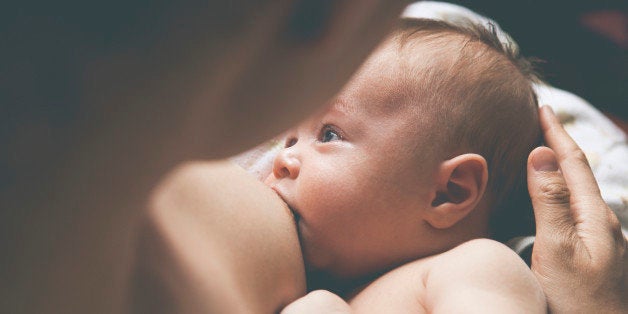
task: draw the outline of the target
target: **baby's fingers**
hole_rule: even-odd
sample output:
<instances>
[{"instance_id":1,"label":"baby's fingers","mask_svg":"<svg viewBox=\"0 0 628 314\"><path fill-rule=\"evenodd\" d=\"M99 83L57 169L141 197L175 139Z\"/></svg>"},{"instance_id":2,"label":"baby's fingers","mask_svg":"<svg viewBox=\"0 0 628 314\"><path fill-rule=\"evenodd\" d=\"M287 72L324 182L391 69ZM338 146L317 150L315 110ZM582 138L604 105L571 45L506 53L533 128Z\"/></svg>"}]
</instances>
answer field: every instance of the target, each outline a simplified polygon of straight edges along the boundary
<instances>
[{"instance_id":1,"label":"baby's fingers","mask_svg":"<svg viewBox=\"0 0 628 314\"><path fill-rule=\"evenodd\" d=\"M293 302L281 311L281 314L291 314L325 313L348 314L352 313L350 306L341 298L335 294L325 290L316 290L309 293L305 296Z\"/></svg>"}]
</instances>

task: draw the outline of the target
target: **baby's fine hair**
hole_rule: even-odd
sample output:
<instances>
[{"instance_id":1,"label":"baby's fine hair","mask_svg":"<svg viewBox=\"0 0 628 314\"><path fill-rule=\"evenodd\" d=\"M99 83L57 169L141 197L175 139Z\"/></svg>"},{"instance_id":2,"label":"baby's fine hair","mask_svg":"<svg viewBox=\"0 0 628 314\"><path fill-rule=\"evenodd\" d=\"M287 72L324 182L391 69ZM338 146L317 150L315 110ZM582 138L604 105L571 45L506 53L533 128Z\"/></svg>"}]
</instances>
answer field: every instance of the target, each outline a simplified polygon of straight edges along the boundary
<instances>
[{"instance_id":1,"label":"baby's fine hair","mask_svg":"<svg viewBox=\"0 0 628 314\"><path fill-rule=\"evenodd\" d=\"M521 57L515 45L501 42L493 25L481 25L468 21L458 21L456 25L447 22L425 19L403 19L391 38L398 46L402 55L419 61L420 67L403 66L405 79L409 79L412 99L417 102L420 114L431 117L424 120L429 124L430 138L444 145L435 149L442 156L451 157L465 153L477 153L487 160L489 176L485 197L491 212L490 230L492 238L503 242L515 236L534 234L534 217L527 187L526 166L529 153L542 142L538 118L538 103L532 84L539 80L530 61ZM413 47L428 48L430 53L413 56Z\"/></svg>"}]
</instances>

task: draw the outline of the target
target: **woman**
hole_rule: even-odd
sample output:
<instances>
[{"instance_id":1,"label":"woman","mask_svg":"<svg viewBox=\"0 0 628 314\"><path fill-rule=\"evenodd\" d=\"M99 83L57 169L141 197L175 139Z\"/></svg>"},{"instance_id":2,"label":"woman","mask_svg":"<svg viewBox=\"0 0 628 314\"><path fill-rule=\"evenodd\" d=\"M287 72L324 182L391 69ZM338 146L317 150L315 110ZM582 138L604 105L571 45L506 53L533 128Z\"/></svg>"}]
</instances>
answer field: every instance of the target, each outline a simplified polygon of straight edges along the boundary
<instances>
[{"instance_id":1,"label":"woman","mask_svg":"<svg viewBox=\"0 0 628 314\"><path fill-rule=\"evenodd\" d=\"M191 311L238 304L241 297L258 305L250 310L274 310L298 296L304 289L302 275L275 277L283 269L299 262L271 257L294 253L298 248L287 215L265 216L267 220L232 220L211 236L229 236L233 243L250 243L251 239L238 238L237 227L255 221L266 239L288 239L282 246L260 247L249 255L237 253L212 259L205 245L224 245L224 241L203 242L202 199L168 199L173 193L157 193L151 204L187 201L192 212L151 211L147 221L142 209L154 185L177 164L193 158L220 159L272 137L304 117L334 94L371 51L404 7L403 1L346 1L282 0L251 3L153 4L125 3L122 8L110 3L98 8L77 6L72 3L57 3L52 7L18 7L0 30L9 41L2 53L6 92L0 97L9 110L3 117L2 191L2 240L8 263L3 267L2 312L119 312L135 299L128 290L130 278L145 271L163 271L161 278L172 278L164 286L174 290L145 292L171 295L171 306ZM538 231L532 267L545 290L552 310L567 311L573 306L626 311L626 241L603 201L582 155L547 112L542 113L549 149L543 147L530 154L530 186L537 216ZM160 186L167 191L169 179L183 184L220 176L198 176L211 163L182 167ZM149 221L139 261L155 256L172 258L157 267L136 268L134 251L143 222ZM248 272L247 256L273 268L269 275ZM228 172L233 180L245 180L242 173L227 166L209 169ZM231 191L211 191L213 203ZM281 207L271 195L267 195L268 208ZM245 205L260 198L242 197L236 205ZM278 222L284 226L278 234L270 227ZM279 291L265 299L258 291ZM578 294L563 292L578 284ZM549 165L534 168L535 161ZM250 217L263 219L253 211Z\"/></svg>"}]
</instances>

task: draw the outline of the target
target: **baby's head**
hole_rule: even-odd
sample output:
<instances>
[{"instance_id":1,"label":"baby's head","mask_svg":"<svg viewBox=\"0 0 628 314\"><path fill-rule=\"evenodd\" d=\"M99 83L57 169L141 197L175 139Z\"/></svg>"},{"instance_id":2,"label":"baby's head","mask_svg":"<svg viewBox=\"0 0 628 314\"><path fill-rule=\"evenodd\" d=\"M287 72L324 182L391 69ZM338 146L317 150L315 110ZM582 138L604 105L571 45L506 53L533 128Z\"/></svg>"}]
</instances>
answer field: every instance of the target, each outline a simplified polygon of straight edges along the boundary
<instances>
[{"instance_id":1,"label":"baby's head","mask_svg":"<svg viewBox=\"0 0 628 314\"><path fill-rule=\"evenodd\" d=\"M370 57L338 96L321 112L298 126L287 135L285 147L274 160L273 172L266 181L288 204L296 215L305 259L310 268L322 270L343 278L354 278L378 272L407 261L445 251L469 239L481 237L505 238L512 235L502 230L528 231L527 223L515 220L528 218L529 206L524 206L525 211L514 211L510 203L526 202L525 167L528 154L539 143L540 131L538 126L536 100L531 84L534 78L527 63L502 46L492 32L477 27L459 28L440 22L425 20L403 20L401 25ZM501 223L510 224L507 228L499 228Z\"/></svg>"}]
</instances>

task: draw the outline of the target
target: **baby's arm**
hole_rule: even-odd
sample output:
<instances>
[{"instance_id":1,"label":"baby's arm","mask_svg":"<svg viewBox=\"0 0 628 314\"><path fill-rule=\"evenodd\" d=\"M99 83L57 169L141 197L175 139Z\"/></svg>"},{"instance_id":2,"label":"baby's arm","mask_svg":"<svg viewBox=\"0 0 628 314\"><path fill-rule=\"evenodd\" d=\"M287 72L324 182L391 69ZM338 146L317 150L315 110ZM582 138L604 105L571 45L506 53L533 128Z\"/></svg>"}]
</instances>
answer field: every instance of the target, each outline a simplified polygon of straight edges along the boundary
<instances>
[{"instance_id":1,"label":"baby's arm","mask_svg":"<svg viewBox=\"0 0 628 314\"><path fill-rule=\"evenodd\" d=\"M424 305L428 312L456 313L460 312L471 313L506 313L510 312L529 313L535 313L546 312L547 307L544 295L539 284L530 270L516 254L505 246L495 241L484 239L479 239L468 242L440 255L434 259L425 282L425 301Z\"/></svg>"},{"instance_id":2,"label":"baby's arm","mask_svg":"<svg viewBox=\"0 0 628 314\"><path fill-rule=\"evenodd\" d=\"M324 290L315 290L288 305L288 306L281 311L281 314L294 314L323 313L330 313L345 314L352 313L350 306L339 296L331 292Z\"/></svg>"}]
</instances>

